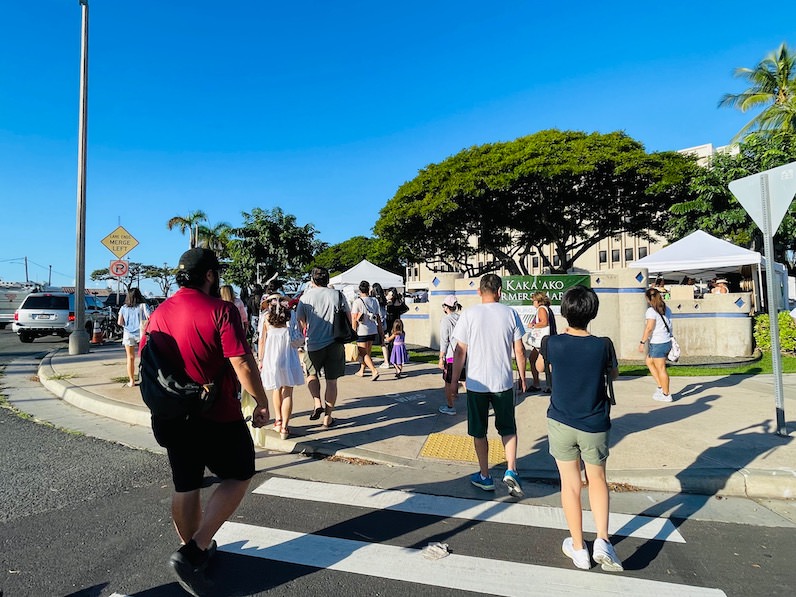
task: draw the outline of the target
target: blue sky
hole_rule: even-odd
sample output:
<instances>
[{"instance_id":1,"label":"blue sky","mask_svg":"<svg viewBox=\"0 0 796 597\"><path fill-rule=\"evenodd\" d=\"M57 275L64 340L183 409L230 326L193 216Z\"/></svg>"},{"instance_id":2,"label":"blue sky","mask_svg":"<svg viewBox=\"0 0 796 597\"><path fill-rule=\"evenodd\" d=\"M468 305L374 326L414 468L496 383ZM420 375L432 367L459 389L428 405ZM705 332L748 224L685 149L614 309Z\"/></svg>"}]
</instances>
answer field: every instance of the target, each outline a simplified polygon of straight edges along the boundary
<instances>
[{"instance_id":1,"label":"blue sky","mask_svg":"<svg viewBox=\"0 0 796 597\"><path fill-rule=\"evenodd\" d=\"M127 258L145 263L174 265L189 241L177 231L167 231L166 220L201 208L212 223L241 224L241 211L279 206L303 224L314 223L321 240L333 244L357 235L370 235L380 209L420 169L473 145L508 140L549 128L607 132L622 129L652 150L679 149L705 143L725 144L751 116L716 107L721 94L745 88L731 73L736 66L753 66L783 41L796 45L790 20L756 16L748 2L668 3L652 5L637 2L429 1L386 2L226 0L164 0L157 2L90 0L90 51L86 271L107 267L113 256L99 241L121 224L141 243ZM80 18L79 0L32 0L4 3L0 28L0 200L4 217L0 241L0 280L24 280L23 257L28 256L30 278L45 281L51 264L53 284L70 286L74 281Z\"/></svg>"}]
</instances>

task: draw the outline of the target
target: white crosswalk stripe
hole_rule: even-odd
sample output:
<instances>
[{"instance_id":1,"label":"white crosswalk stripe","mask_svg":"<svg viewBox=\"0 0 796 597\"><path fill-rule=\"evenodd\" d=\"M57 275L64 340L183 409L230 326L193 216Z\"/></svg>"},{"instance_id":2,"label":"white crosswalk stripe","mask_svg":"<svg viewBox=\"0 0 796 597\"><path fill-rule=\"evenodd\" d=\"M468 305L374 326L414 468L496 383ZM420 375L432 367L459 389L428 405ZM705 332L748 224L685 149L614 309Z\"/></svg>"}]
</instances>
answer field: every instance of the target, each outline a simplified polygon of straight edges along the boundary
<instances>
[{"instance_id":1,"label":"white crosswalk stripe","mask_svg":"<svg viewBox=\"0 0 796 597\"><path fill-rule=\"evenodd\" d=\"M588 594L595 597L626 595L654 595L658 597L720 597L726 594L718 589L703 588L635 578L614 574L599 574L454 554L439 560L426 560L419 550L294 532L231 522L226 522L215 536L220 550L259 558L382 578L501 596L558 596Z\"/></svg>"},{"instance_id":2,"label":"white crosswalk stripe","mask_svg":"<svg viewBox=\"0 0 796 597\"><path fill-rule=\"evenodd\" d=\"M567 526L562 508L529 505L509 502L485 501L371 488L323 483L275 477L268 480L255 489L253 493L359 507L479 521L566 530ZM684 538L668 519L612 513L609 518L609 534L681 543L685 543ZM596 529L590 513L585 512L583 522L584 532L596 533Z\"/></svg>"}]
</instances>

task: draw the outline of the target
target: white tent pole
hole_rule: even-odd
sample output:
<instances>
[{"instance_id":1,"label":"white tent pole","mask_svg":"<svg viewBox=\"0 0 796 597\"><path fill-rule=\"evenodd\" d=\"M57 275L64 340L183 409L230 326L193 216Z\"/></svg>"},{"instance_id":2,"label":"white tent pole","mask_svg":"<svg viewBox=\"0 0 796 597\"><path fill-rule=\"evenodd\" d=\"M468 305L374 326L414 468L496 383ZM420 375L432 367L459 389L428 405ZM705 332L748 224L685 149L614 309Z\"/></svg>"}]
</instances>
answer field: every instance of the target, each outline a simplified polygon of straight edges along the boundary
<instances>
[{"instance_id":1,"label":"white tent pole","mask_svg":"<svg viewBox=\"0 0 796 597\"><path fill-rule=\"evenodd\" d=\"M760 305L758 311L762 312L765 308L765 298L763 293L762 284L762 277L761 262L758 262L757 269L758 276L757 281L757 290L759 293L760 301Z\"/></svg>"}]
</instances>

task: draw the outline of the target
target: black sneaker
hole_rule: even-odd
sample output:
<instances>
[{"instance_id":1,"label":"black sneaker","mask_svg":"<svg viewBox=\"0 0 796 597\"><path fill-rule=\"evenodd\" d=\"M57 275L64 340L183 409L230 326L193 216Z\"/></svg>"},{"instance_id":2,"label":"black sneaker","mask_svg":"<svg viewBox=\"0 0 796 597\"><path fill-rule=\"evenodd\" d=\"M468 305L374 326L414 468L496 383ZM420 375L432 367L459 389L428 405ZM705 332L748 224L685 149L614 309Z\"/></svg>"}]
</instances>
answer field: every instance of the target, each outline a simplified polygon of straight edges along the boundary
<instances>
[{"instance_id":1,"label":"black sneaker","mask_svg":"<svg viewBox=\"0 0 796 597\"><path fill-rule=\"evenodd\" d=\"M199 561L192 563L187 556L186 544L170 556L169 564L172 568L176 576L179 583L187 592L195 597L204 597L211 594L213 590L213 585L206 575L205 570L211 555L212 543L211 548L203 552Z\"/></svg>"}]
</instances>

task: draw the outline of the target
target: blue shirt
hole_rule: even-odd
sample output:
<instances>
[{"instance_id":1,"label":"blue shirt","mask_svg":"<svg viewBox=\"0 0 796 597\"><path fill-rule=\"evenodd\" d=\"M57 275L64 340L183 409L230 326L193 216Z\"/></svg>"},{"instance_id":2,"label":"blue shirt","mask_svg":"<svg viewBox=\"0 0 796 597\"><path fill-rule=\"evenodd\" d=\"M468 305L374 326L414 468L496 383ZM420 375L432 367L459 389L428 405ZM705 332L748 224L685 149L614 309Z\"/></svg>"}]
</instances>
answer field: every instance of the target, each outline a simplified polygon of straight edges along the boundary
<instances>
[{"instance_id":1,"label":"blue shirt","mask_svg":"<svg viewBox=\"0 0 796 597\"><path fill-rule=\"evenodd\" d=\"M610 406L605 385L605 371L607 363L611 361L611 368L618 367L611 339L592 336L574 336L567 333L548 337L544 357L550 364L552 371L552 394L547 414L549 418L579 430L594 433L610 430Z\"/></svg>"}]
</instances>

